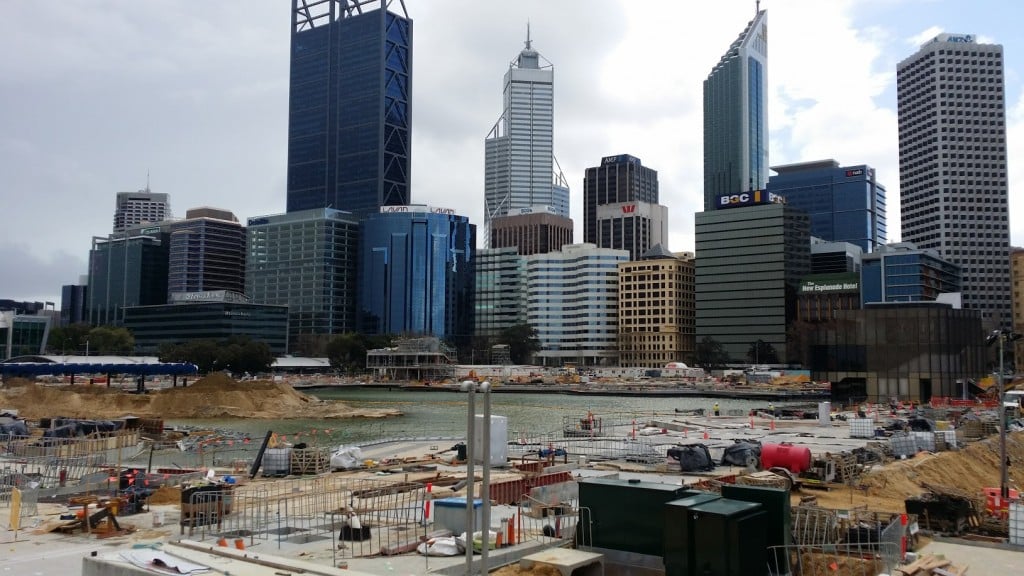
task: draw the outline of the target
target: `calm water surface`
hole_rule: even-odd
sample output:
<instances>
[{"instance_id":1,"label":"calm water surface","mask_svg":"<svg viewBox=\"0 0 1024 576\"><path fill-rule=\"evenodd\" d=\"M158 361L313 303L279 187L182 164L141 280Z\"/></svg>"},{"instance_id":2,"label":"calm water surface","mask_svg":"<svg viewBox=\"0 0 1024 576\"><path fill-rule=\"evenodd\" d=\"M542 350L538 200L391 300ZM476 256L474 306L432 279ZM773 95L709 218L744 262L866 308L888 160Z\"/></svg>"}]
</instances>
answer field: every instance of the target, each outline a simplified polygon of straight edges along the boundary
<instances>
[{"instance_id":1,"label":"calm water surface","mask_svg":"<svg viewBox=\"0 0 1024 576\"><path fill-rule=\"evenodd\" d=\"M324 445L365 443L384 438L438 436L460 438L465 436L467 415L467 395L459 392L425 392L368 388L330 388L305 391L320 398L342 401L357 409L398 409L404 414L400 417L381 419L338 419L244 420L234 419L171 421L167 423L233 430L261 438L269 430L291 436L288 440L293 442L298 432L298 440ZM712 408L716 399L618 396L587 396L550 394L493 393L491 397L492 414L507 416L510 436L532 436L561 430L564 417L580 418L586 416L588 410L597 415L616 414L641 419L658 414L674 414L674 409ZM755 406L764 407L765 401L717 399L723 414L730 410L748 411ZM483 397L476 394L477 413L483 412Z\"/></svg>"}]
</instances>

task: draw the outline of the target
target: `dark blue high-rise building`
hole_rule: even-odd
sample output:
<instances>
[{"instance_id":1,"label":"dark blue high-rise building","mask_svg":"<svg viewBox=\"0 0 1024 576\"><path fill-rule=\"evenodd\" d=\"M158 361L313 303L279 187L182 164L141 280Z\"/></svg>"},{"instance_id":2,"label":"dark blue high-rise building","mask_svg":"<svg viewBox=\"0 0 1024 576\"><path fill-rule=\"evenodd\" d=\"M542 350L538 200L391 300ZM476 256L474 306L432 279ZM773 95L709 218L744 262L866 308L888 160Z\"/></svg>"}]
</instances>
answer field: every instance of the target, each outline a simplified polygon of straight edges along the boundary
<instances>
[{"instance_id":1,"label":"dark blue high-rise building","mask_svg":"<svg viewBox=\"0 0 1024 576\"><path fill-rule=\"evenodd\" d=\"M388 334L431 335L458 345L467 341L472 334L474 319L473 293L476 227L469 223L468 217L455 215L453 210L423 206L382 207L380 213L368 215L362 223L360 235L360 255L358 267L358 319L359 331L366 334Z\"/></svg>"},{"instance_id":2,"label":"dark blue high-rise building","mask_svg":"<svg viewBox=\"0 0 1024 576\"><path fill-rule=\"evenodd\" d=\"M785 198L787 204L809 214L811 236L832 242L847 242L858 246L866 253L886 243L886 188L876 181L874 168L864 165L842 167L834 160L818 161L771 167L777 173L769 178L768 191Z\"/></svg>"},{"instance_id":3,"label":"dark blue high-rise building","mask_svg":"<svg viewBox=\"0 0 1024 576\"><path fill-rule=\"evenodd\" d=\"M412 24L402 3L389 0L293 0L292 20L287 195L287 212L319 208L342 209L364 217L385 205L405 205L409 203L411 135ZM402 14L388 10L397 6Z\"/></svg>"}]
</instances>

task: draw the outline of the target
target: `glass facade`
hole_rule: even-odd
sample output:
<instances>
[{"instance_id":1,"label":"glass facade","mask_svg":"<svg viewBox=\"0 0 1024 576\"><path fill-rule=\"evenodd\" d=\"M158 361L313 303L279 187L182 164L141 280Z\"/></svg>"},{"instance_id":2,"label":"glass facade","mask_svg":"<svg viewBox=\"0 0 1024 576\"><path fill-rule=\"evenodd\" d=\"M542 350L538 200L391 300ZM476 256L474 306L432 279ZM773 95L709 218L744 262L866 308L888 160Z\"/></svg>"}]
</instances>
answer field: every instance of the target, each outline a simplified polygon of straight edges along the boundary
<instances>
[{"instance_id":1,"label":"glass facade","mask_svg":"<svg viewBox=\"0 0 1024 576\"><path fill-rule=\"evenodd\" d=\"M497 337L506 328L526 322L525 297L525 272L524 261L516 247L507 247L477 250L475 264L474 311L474 335L478 337Z\"/></svg>"},{"instance_id":2,"label":"glass facade","mask_svg":"<svg viewBox=\"0 0 1024 576\"><path fill-rule=\"evenodd\" d=\"M977 311L953 309L950 305L935 303L916 303L912 304L872 304L860 310L835 311L834 320L813 326L810 337L811 372L814 380L832 382L833 399L844 402L865 400L883 402L893 398L926 402L933 396L961 396L964 383L984 375L984 340L981 336L981 321Z\"/></svg>"},{"instance_id":3,"label":"glass facade","mask_svg":"<svg viewBox=\"0 0 1024 576\"><path fill-rule=\"evenodd\" d=\"M247 229L246 294L253 303L288 306L289 353L305 355L321 355L329 335L355 331L355 312L356 268L359 224L354 215L332 209L319 209L276 215L249 218Z\"/></svg>"},{"instance_id":4,"label":"glass facade","mask_svg":"<svg viewBox=\"0 0 1024 576\"><path fill-rule=\"evenodd\" d=\"M641 202L657 204L659 200L659 187L657 170L642 166L641 159L624 154L602 158L601 165L586 169L584 177L584 203L583 242L601 245L598 241L598 206L630 202Z\"/></svg>"},{"instance_id":5,"label":"glass facade","mask_svg":"<svg viewBox=\"0 0 1024 576\"><path fill-rule=\"evenodd\" d=\"M704 182L705 211L715 210L718 196L761 189L768 181L767 84L767 36L766 11L760 10L712 70L703 84Z\"/></svg>"},{"instance_id":6,"label":"glass facade","mask_svg":"<svg viewBox=\"0 0 1024 576\"><path fill-rule=\"evenodd\" d=\"M194 340L210 339L220 341L235 336L247 336L254 341L266 343L275 355L283 355L287 352L288 307L228 302L195 302L189 303L125 308L124 326L135 336L135 353L140 354L156 354L162 344L179 344Z\"/></svg>"},{"instance_id":7,"label":"glass facade","mask_svg":"<svg viewBox=\"0 0 1024 576\"><path fill-rule=\"evenodd\" d=\"M88 321L87 300L88 287L83 285L62 285L62 293L60 315L61 325L68 325L78 323L84 323Z\"/></svg>"},{"instance_id":8,"label":"glass facade","mask_svg":"<svg viewBox=\"0 0 1024 576\"><path fill-rule=\"evenodd\" d=\"M561 217L569 218L569 189L562 174L556 168L553 152L554 100L553 66L531 48L531 41L527 37L526 46L512 62L504 77L503 112L485 140L485 169L484 184L486 233L489 247L495 247L490 242L492 219L517 214L520 209L536 207L547 207Z\"/></svg>"},{"instance_id":9,"label":"glass facade","mask_svg":"<svg viewBox=\"0 0 1024 576\"><path fill-rule=\"evenodd\" d=\"M169 235L158 226L153 229L126 233L120 237L94 238L89 257L88 306L88 322L93 325L122 325L125 307L164 304L167 300Z\"/></svg>"},{"instance_id":10,"label":"glass facade","mask_svg":"<svg viewBox=\"0 0 1024 576\"><path fill-rule=\"evenodd\" d=\"M810 217L811 235L830 242L846 242L859 246L866 254L887 243L886 188L875 180L875 169L865 165L841 166L833 160L772 167L777 174L770 177L767 191L783 196L789 205L807 212Z\"/></svg>"},{"instance_id":11,"label":"glass facade","mask_svg":"<svg viewBox=\"0 0 1024 576\"><path fill-rule=\"evenodd\" d=\"M618 353L618 263L628 261L628 252L597 247L592 244L576 244L563 247L561 251L526 256L526 279L527 323L536 329L542 348L534 361L550 366L560 366L566 363L574 363L581 366L602 365L616 365Z\"/></svg>"},{"instance_id":12,"label":"glass facade","mask_svg":"<svg viewBox=\"0 0 1024 576\"><path fill-rule=\"evenodd\" d=\"M695 271L696 341L698 345L706 336L720 343L733 361L743 362L752 344L758 340L771 344L782 361L787 361L787 328L796 317L799 282L810 270L809 224L806 213L783 204L765 204L696 213L696 260Z\"/></svg>"},{"instance_id":13,"label":"glass facade","mask_svg":"<svg viewBox=\"0 0 1024 576\"><path fill-rule=\"evenodd\" d=\"M928 250L918 250L905 245L898 244L888 246L873 254L864 256L862 263L862 303L933 301L941 294L961 292L961 276L960 267L941 259L936 252Z\"/></svg>"},{"instance_id":14,"label":"glass facade","mask_svg":"<svg viewBox=\"0 0 1024 576\"><path fill-rule=\"evenodd\" d=\"M228 290L243 294L245 286L245 263L246 241L245 229L230 215L231 220L202 217L189 217L171 224L168 279L168 294L179 292L195 292L211 290Z\"/></svg>"},{"instance_id":15,"label":"glass facade","mask_svg":"<svg viewBox=\"0 0 1024 576\"><path fill-rule=\"evenodd\" d=\"M469 341L474 326L473 305L476 229L465 216L458 216L445 209L432 209L426 206L408 206L397 212L383 212L370 215L363 221L360 237L358 323L359 331L366 334L429 335L459 346Z\"/></svg>"},{"instance_id":16,"label":"glass facade","mask_svg":"<svg viewBox=\"0 0 1024 576\"><path fill-rule=\"evenodd\" d=\"M304 0L295 0L291 46L287 212L319 208L343 209L363 217L384 205L406 205L409 199L411 141L412 21L405 16L388 11L383 0L375 11L363 7L377 2L340 2L329 0L310 7Z\"/></svg>"},{"instance_id":17,"label":"glass facade","mask_svg":"<svg viewBox=\"0 0 1024 576\"><path fill-rule=\"evenodd\" d=\"M0 311L0 361L21 356L43 354L49 333L50 323L50 316L34 316L18 314L12 311Z\"/></svg>"}]
</instances>

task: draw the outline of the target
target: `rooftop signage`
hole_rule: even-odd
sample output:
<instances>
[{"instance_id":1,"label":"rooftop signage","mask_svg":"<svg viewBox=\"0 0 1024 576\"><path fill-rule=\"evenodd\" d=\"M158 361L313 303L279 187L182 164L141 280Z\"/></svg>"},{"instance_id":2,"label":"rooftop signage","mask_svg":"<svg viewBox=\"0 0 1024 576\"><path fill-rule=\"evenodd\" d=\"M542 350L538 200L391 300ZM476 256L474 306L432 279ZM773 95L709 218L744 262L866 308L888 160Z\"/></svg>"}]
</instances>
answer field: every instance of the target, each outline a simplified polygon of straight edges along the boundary
<instances>
[{"instance_id":1,"label":"rooftop signage","mask_svg":"<svg viewBox=\"0 0 1024 576\"><path fill-rule=\"evenodd\" d=\"M976 39L975 35L969 34L947 34L939 34L932 42L962 43L974 43Z\"/></svg>"},{"instance_id":2,"label":"rooftop signage","mask_svg":"<svg viewBox=\"0 0 1024 576\"><path fill-rule=\"evenodd\" d=\"M170 296L170 302L175 303L214 302L237 303L248 303L249 301L245 295L235 292L227 290L207 290L209 291L187 292L173 292Z\"/></svg>"},{"instance_id":3,"label":"rooftop signage","mask_svg":"<svg viewBox=\"0 0 1024 576\"><path fill-rule=\"evenodd\" d=\"M392 206L380 206L380 213L429 213L447 215L456 215L455 209L450 208L436 207L425 205L398 205Z\"/></svg>"},{"instance_id":4,"label":"rooftop signage","mask_svg":"<svg viewBox=\"0 0 1024 576\"><path fill-rule=\"evenodd\" d=\"M722 195L718 197L717 208L721 209L726 208L732 208L765 204L785 204L786 200L783 196L766 191L758 190L728 195Z\"/></svg>"},{"instance_id":5,"label":"rooftop signage","mask_svg":"<svg viewBox=\"0 0 1024 576\"><path fill-rule=\"evenodd\" d=\"M826 278L807 279L800 283L799 294L818 294L858 292L860 288L859 283L859 279L856 274L846 276Z\"/></svg>"},{"instance_id":6,"label":"rooftop signage","mask_svg":"<svg viewBox=\"0 0 1024 576\"><path fill-rule=\"evenodd\" d=\"M604 157L603 156L601 163L602 166L611 164L626 163L626 162L639 164L639 159L630 155L626 154Z\"/></svg>"}]
</instances>

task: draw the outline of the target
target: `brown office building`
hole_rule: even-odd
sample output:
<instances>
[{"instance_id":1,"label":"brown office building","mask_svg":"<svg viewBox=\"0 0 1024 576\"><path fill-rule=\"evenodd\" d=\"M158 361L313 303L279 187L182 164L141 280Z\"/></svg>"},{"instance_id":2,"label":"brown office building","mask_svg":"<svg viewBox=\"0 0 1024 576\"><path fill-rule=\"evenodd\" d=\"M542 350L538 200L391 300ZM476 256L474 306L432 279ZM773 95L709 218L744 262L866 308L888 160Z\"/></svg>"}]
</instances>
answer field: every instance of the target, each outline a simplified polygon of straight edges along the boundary
<instances>
[{"instance_id":1,"label":"brown office building","mask_svg":"<svg viewBox=\"0 0 1024 576\"><path fill-rule=\"evenodd\" d=\"M695 344L694 261L692 253L671 254L658 245L647 252L641 259L618 264L619 276L619 364L623 367L660 368L671 362L684 362L693 355Z\"/></svg>"},{"instance_id":2,"label":"brown office building","mask_svg":"<svg viewBox=\"0 0 1024 576\"><path fill-rule=\"evenodd\" d=\"M550 212L525 208L519 214L497 217L491 220L490 248L516 247L520 256L546 253L561 249L564 245L573 244L573 223L570 218L559 216Z\"/></svg>"}]
</instances>

